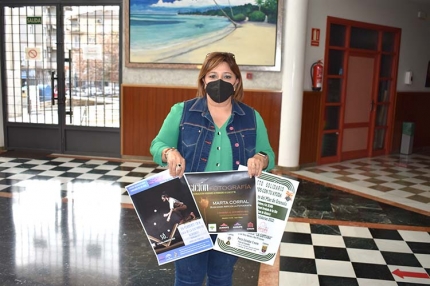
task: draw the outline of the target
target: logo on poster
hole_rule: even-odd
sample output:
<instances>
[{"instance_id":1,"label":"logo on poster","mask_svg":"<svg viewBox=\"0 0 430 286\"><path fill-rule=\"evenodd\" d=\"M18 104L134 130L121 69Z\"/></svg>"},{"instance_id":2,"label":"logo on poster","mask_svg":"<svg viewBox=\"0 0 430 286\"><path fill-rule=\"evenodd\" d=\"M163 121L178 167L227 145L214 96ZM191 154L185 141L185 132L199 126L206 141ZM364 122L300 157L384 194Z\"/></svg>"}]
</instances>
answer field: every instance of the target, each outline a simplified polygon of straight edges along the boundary
<instances>
[{"instance_id":1,"label":"logo on poster","mask_svg":"<svg viewBox=\"0 0 430 286\"><path fill-rule=\"evenodd\" d=\"M242 229L243 228L241 224L237 222L237 224L236 222L233 226L233 229Z\"/></svg>"},{"instance_id":2,"label":"logo on poster","mask_svg":"<svg viewBox=\"0 0 430 286\"><path fill-rule=\"evenodd\" d=\"M261 222L258 226L258 232L262 233L266 233L268 232L268 228L266 223L265 222Z\"/></svg>"},{"instance_id":3,"label":"logo on poster","mask_svg":"<svg viewBox=\"0 0 430 286\"><path fill-rule=\"evenodd\" d=\"M222 231L228 231L230 227L226 224L224 223L220 225L219 230Z\"/></svg>"},{"instance_id":4,"label":"logo on poster","mask_svg":"<svg viewBox=\"0 0 430 286\"><path fill-rule=\"evenodd\" d=\"M216 224L212 223L213 224L208 224L208 228L209 232L216 232L217 226Z\"/></svg>"},{"instance_id":5,"label":"logo on poster","mask_svg":"<svg viewBox=\"0 0 430 286\"><path fill-rule=\"evenodd\" d=\"M254 223L252 222L248 222L247 226L247 230L254 230L255 228L254 227Z\"/></svg>"}]
</instances>

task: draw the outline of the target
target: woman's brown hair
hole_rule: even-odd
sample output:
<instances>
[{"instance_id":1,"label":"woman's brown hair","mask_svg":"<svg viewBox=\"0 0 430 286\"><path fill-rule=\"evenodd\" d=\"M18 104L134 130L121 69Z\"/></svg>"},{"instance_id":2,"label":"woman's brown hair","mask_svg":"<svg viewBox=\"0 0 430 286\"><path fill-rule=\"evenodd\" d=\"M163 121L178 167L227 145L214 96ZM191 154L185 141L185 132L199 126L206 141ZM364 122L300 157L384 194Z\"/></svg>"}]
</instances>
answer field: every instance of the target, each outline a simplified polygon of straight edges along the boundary
<instances>
[{"instance_id":1,"label":"woman's brown hair","mask_svg":"<svg viewBox=\"0 0 430 286\"><path fill-rule=\"evenodd\" d=\"M235 88L235 92L231 99L240 102L243 100L244 94L241 74L238 66L235 60L235 55L231 53L223 52L212 52L207 55L204 61L200 70L198 78L198 82L197 97L202 97L206 96L206 93L204 79L207 73L216 67L223 62L226 62L238 80L238 83Z\"/></svg>"}]
</instances>

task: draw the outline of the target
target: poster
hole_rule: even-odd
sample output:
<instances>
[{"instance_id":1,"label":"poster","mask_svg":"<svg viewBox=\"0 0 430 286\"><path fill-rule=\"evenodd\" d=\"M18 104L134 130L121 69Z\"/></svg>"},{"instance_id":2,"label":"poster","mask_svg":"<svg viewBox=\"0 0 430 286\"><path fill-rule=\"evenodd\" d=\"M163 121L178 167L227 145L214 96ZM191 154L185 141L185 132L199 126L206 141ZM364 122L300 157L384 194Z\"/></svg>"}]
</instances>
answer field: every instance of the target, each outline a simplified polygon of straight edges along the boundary
<instances>
[{"instance_id":1,"label":"poster","mask_svg":"<svg viewBox=\"0 0 430 286\"><path fill-rule=\"evenodd\" d=\"M174 178L169 175L167 170L153 176L134 183L125 187L131 199L135 209L160 265L193 255L213 248L213 244L193 197L184 179Z\"/></svg>"},{"instance_id":2,"label":"poster","mask_svg":"<svg viewBox=\"0 0 430 286\"><path fill-rule=\"evenodd\" d=\"M222 172L185 173L184 176L196 201L208 229L209 233L257 232L257 212L255 178L250 178L247 171L224 171Z\"/></svg>"},{"instance_id":3,"label":"poster","mask_svg":"<svg viewBox=\"0 0 430 286\"><path fill-rule=\"evenodd\" d=\"M258 209L258 226L257 233L230 233L219 234L215 242L214 249L220 251L255 261L271 265L274 263L276 256L294 200L298 188L299 182L265 172L260 176L255 178L256 182Z\"/></svg>"}]
</instances>

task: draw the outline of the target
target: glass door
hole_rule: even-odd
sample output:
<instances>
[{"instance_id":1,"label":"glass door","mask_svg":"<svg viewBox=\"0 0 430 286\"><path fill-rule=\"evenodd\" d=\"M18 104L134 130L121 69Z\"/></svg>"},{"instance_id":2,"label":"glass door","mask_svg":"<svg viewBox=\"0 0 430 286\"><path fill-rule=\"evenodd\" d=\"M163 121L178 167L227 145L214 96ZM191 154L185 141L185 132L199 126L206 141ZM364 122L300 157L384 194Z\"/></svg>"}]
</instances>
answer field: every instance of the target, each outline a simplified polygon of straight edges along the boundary
<instances>
[{"instance_id":1,"label":"glass door","mask_svg":"<svg viewBox=\"0 0 430 286\"><path fill-rule=\"evenodd\" d=\"M391 146L393 107L395 93L400 33L400 29L330 17L328 17L323 92L323 109L321 121L318 156L317 160L319 164L323 164L356 158L377 156L389 153Z\"/></svg>"},{"instance_id":2,"label":"glass door","mask_svg":"<svg viewBox=\"0 0 430 286\"><path fill-rule=\"evenodd\" d=\"M67 118L66 125L74 126L101 127L119 127L119 98L120 93L119 72L119 60L120 56L119 45L120 41L119 34L119 8L114 6L69 6L64 9L64 33L65 81L66 107Z\"/></svg>"},{"instance_id":3,"label":"glass door","mask_svg":"<svg viewBox=\"0 0 430 286\"><path fill-rule=\"evenodd\" d=\"M20 149L64 153L89 155L120 156L120 49L120 32L121 14L119 5L76 6L54 5L40 6L4 6L2 10L4 21L2 29L4 52L4 62L2 69L4 95L3 99L5 115L5 141L7 149Z\"/></svg>"},{"instance_id":4,"label":"glass door","mask_svg":"<svg viewBox=\"0 0 430 286\"><path fill-rule=\"evenodd\" d=\"M381 57L379 69L378 85L377 96L375 100L375 106L376 110L375 119L375 127L373 137L373 155L380 155L384 154L384 150L388 143L386 138L390 138L392 131L392 124L390 120L392 118L393 110L391 107L394 100L394 92L396 89L396 82L397 70L395 67L397 66L399 41L399 34L391 31L380 32L381 36ZM387 145L391 147L391 144Z\"/></svg>"}]
</instances>

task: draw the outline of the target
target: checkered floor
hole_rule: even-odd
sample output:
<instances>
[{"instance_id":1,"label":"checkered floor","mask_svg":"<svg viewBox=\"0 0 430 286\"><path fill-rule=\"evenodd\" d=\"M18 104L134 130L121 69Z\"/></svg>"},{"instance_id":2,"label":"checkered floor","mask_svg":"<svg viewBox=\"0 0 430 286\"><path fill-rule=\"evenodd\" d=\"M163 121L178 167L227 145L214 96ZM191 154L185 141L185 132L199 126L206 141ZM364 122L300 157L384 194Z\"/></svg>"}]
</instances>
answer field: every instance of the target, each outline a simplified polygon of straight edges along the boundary
<instances>
[{"instance_id":1,"label":"checkered floor","mask_svg":"<svg viewBox=\"0 0 430 286\"><path fill-rule=\"evenodd\" d=\"M367 285L371 286L380 285L430 285L430 236L428 232L398 230L389 230L361 227L322 225L293 222L288 222L281 244L280 274L279 285L301 285L305 286L318 285Z\"/></svg>"},{"instance_id":2,"label":"checkered floor","mask_svg":"<svg viewBox=\"0 0 430 286\"><path fill-rule=\"evenodd\" d=\"M420 210L426 214L430 214L430 156L418 155L412 155L408 156L400 155L393 155L385 157L369 158L354 160L308 168L293 173L302 177L334 185L338 187L343 188L405 206L413 209Z\"/></svg>"},{"instance_id":3,"label":"checkered floor","mask_svg":"<svg viewBox=\"0 0 430 286\"><path fill-rule=\"evenodd\" d=\"M401 230L384 230L372 228L302 223L289 221L282 241L280 265L279 285L423 285L430 285L430 233L421 231ZM152 163L114 161L95 159L79 159L67 157L48 157L41 159L32 159L0 157L0 195L19 197L21 192L33 190L41 195L60 194L62 198L72 199L79 196L91 197L95 193L102 192L104 198L127 204L131 203L124 186L164 170ZM374 196L426 212L430 210L430 156L414 155L406 158L395 156L356 160L310 168L296 172L300 176L346 188L369 195Z\"/></svg>"},{"instance_id":4,"label":"checkered floor","mask_svg":"<svg viewBox=\"0 0 430 286\"><path fill-rule=\"evenodd\" d=\"M67 157L47 157L44 159L31 159L0 157L0 192L5 193L18 193L22 190L28 190L33 189L39 191L41 186L48 188L52 191L60 191L62 198L72 199L74 196L90 189L94 190L101 189L105 197L117 198L122 203L132 203L125 189L125 186L136 181L164 170L164 169L152 163L111 161L106 160L86 159L79 159Z\"/></svg>"}]
</instances>

